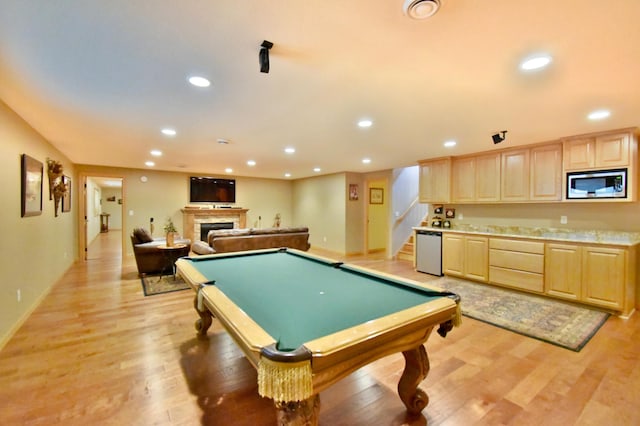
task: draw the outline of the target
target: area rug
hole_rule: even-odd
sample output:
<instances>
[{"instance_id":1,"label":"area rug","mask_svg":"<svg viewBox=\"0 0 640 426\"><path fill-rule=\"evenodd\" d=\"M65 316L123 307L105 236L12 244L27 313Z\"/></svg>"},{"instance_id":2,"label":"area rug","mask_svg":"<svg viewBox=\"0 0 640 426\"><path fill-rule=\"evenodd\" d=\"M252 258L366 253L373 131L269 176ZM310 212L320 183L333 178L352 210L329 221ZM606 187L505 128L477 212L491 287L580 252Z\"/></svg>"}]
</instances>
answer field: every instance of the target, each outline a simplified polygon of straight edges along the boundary
<instances>
[{"instance_id":1,"label":"area rug","mask_svg":"<svg viewBox=\"0 0 640 426\"><path fill-rule=\"evenodd\" d=\"M546 298L475 283L450 277L445 277L429 283L461 295L461 309L463 315L530 337L578 352L585 346L609 317L609 313Z\"/></svg>"},{"instance_id":2,"label":"area rug","mask_svg":"<svg viewBox=\"0 0 640 426\"><path fill-rule=\"evenodd\" d=\"M148 296L184 290L189 288L188 284L178 275L175 276L175 280L173 275L163 275L160 279L159 275L144 275L141 279L144 295Z\"/></svg>"}]
</instances>

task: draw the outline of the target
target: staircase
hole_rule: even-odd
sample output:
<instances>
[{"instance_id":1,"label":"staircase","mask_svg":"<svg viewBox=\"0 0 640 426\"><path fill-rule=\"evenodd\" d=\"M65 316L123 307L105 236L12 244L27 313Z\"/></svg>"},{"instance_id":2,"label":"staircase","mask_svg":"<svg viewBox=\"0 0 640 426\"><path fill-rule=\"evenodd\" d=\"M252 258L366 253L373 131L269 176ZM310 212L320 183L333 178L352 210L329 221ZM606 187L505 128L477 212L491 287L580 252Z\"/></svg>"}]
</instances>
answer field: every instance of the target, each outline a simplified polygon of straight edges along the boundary
<instances>
[{"instance_id":1,"label":"staircase","mask_svg":"<svg viewBox=\"0 0 640 426\"><path fill-rule=\"evenodd\" d=\"M415 233L412 233L401 249L397 252L396 259L399 260L407 260L412 262L414 261L415 245ZM419 226L428 226L428 222L426 218L422 220Z\"/></svg>"}]
</instances>

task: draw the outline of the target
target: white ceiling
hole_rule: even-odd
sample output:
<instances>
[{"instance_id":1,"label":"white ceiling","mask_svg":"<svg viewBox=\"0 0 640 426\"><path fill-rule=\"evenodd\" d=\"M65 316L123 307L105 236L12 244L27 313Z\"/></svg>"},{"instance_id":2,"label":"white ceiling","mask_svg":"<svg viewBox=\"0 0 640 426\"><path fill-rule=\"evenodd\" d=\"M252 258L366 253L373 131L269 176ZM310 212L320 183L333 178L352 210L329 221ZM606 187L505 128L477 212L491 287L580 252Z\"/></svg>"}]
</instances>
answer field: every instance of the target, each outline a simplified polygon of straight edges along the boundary
<instances>
[{"instance_id":1,"label":"white ceiling","mask_svg":"<svg viewBox=\"0 0 640 426\"><path fill-rule=\"evenodd\" d=\"M364 172L411 165L420 159L494 149L491 134L508 129L507 138L500 148L556 139L563 136L640 125L640 0L547 0L443 0L441 10L429 20L416 21L402 15L403 0L207 0L96 0L0 0L0 98L75 163L143 168L152 148L165 152L156 162L155 169L221 175L231 166L234 175L279 178L289 171L293 179L314 175L312 167L322 167L322 174L347 171ZM542 50L554 56L550 68L526 75L518 71L519 60ZM272 41L270 74L259 73L258 50L263 40ZM185 80L194 73L211 78L212 86L206 89L193 88ZM596 108L610 108L610 119L590 123L585 116ZM370 129L359 129L355 123L364 116L375 121ZM159 132L165 125L177 129L177 137L167 138ZM449 138L459 142L453 150L441 146ZM282 152L287 145L297 148L294 156ZM220 138L231 141L227 146L215 142ZM245 164L250 158L258 163L254 168ZM361 163L363 157L372 158L369 166Z\"/></svg>"}]
</instances>

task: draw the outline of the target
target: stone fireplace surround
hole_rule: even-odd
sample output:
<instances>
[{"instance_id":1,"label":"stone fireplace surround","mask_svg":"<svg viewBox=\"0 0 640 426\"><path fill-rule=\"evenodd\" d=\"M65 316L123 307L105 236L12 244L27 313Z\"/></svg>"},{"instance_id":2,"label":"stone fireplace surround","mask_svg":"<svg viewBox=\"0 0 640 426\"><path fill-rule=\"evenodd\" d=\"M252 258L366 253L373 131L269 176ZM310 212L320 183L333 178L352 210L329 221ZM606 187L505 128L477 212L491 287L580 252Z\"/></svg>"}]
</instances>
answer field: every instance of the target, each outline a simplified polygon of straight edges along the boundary
<instances>
[{"instance_id":1,"label":"stone fireplace surround","mask_svg":"<svg viewBox=\"0 0 640 426\"><path fill-rule=\"evenodd\" d=\"M188 238L193 242L200 240L201 228L201 223L233 223L233 228L246 228L246 213L249 209L233 208L196 208L186 207L181 209L183 216L183 230L184 238Z\"/></svg>"}]
</instances>

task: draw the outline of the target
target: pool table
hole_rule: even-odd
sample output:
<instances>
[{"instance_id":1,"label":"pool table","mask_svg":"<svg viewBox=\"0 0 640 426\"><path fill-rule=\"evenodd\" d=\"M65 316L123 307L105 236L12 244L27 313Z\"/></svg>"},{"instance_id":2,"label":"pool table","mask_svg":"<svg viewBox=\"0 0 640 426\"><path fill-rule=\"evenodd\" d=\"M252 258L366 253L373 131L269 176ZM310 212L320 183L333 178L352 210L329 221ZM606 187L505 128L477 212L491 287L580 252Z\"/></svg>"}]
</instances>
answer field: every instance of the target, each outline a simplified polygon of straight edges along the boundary
<instances>
[{"instance_id":1,"label":"pool table","mask_svg":"<svg viewBox=\"0 0 640 426\"><path fill-rule=\"evenodd\" d=\"M384 356L402 351L405 359L405 368L398 385L398 393L410 414L419 414L428 403L428 396L417 386L428 374L429 362L424 345L436 325L442 338L460 321L459 299L457 295L411 281L293 249L269 249L181 258L176 263L177 271L196 293L194 305L200 317L196 322L197 332L205 335L215 316L233 338L258 372L258 390L260 395L274 400L278 424L317 424L320 392L357 369Z\"/></svg>"}]
</instances>

